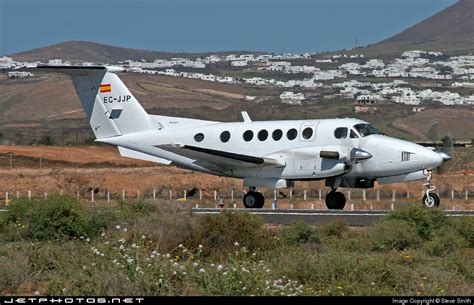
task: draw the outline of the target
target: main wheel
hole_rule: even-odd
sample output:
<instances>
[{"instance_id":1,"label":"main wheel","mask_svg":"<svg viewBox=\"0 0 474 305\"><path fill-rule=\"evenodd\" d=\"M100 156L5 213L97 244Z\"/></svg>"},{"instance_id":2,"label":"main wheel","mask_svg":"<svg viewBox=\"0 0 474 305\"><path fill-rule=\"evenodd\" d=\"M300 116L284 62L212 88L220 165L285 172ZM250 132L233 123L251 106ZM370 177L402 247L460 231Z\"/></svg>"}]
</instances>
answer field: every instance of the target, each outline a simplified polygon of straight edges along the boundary
<instances>
[{"instance_id":1,"label":"main wheel","mask_svg":"<svg viewBox=\"0 0 474 305\"><path fill-rule=\"evenodd\" d=\"M244 195L243 199L243 203L246 208L262 208L264 205L264 197L261 193L257 192L249 191Z\"/></svg>"},{"instance_id":2,"label":"main wheel","mask_svg":"<svg viewBox=\"0 0 474 305\"><path fill-rule=\"evenodd\" d=\"M439 195L430 193L428 197L426 194L423 197L422 202L426 208L438 208L440 204L440 200Z\"/></svg>"},{"instance_id":3,"label":"main wheel","mask_svg":"<svg viewBox=\"0 0 474 305\"><path fill-rule=\"evenodd\" d=\"M344 193L331 191L326 196L326 197L325 201L328 208L329 209L337 209L341 210L344 208L346 201L345 195L343 194Z\"/></svg>"}]
</instances>

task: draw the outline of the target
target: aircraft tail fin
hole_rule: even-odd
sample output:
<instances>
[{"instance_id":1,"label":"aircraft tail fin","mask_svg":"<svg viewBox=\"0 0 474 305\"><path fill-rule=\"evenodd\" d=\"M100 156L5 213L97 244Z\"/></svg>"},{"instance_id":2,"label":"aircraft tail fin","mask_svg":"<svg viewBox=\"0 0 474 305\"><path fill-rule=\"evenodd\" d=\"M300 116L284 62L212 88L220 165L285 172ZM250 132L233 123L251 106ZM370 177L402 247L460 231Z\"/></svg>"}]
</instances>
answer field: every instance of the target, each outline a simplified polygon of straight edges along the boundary
<instances>
[{"instance_id":1,"label":"aircraft tail fin","mask_svg":"<svg viewBox=\"0 0 474 305\"><path fill-rule=\"evenodd\" d=\"M153 121L137 100L130 92L126 86L114 72L119 72L124 70L122 68L112 67L61 66L37 66L38 70L63 73L71 77L73 83L82 105L85 111L91 127L97 139L107 138L121 135L152 130L154 125Z\"/></svg>"}]
</instances>

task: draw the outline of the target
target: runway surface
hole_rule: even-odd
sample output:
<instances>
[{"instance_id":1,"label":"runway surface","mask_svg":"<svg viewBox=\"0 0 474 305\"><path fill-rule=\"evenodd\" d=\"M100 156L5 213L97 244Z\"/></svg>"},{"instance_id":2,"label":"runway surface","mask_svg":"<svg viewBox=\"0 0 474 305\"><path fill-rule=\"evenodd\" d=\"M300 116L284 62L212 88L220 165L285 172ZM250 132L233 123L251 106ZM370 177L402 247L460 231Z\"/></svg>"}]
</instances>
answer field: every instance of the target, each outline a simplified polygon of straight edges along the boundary
<instances>
[{"instance_id":1,"label":"runway surface","mask_svg":"<svg viewBox=\"0 0 474 305\"><path fill-rule=\"evenodd\" d=\"M262 216L266 223L279 224L290 224L296 221L303 221L309 224L321 224L337 220L345 221L350 226L365 226L372 225L380 221L383 216L387 215L390 211L373 210L349 211L299 209L223 209L225 210L246 212L257 215ZM220 213L221 209L209 208L193 208L192 211L197 214L215 214ZM446 215L451 217L466 216L474 216L474 211L445 211Z\"/></svg>"}]
</instances>

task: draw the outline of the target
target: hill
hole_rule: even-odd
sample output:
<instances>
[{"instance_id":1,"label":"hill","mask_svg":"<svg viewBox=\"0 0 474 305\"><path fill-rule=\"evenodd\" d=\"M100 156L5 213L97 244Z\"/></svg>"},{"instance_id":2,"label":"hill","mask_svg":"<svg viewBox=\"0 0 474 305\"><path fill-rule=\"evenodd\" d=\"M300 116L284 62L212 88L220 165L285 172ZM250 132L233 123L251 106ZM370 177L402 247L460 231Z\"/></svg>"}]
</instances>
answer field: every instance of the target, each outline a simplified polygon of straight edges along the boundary
<instances>
[{"instance_id":1,"label":"hill","mask_svg":"<svg viewBox=\"0 0 474 305\"><path fill-rule=\"evenodd\" d=\"M119 47L91 42L83 41L68 41L65 42L10 55L14 60L21 61L40 61L45 62L51 59L59 59L68 60L74 62L81 62L112 63L127 60L139 60L144 59L148 61L152 61L158 58L163 59L169 59L175 57L180 57L195 58L209 55L210 54L221 54L259 53L263 52L248 52L244 51L226 52L198 53L180 53L153 51Z\"/></svg>"},{"instance_id":2,"label":"hill","mask_svg":"<svg viewBox=\"0 0 474 305\"><path fill-rule=\"evenodd\" d=\"M430 17L391 37L375 44L362 48L353 49L352 52L365 54L371 56L371 55L399 53L408 50L418 49L432 51L440 51L451 54L466 54L474 51L474 0L460 0L460 1Z\"/></svg>"}]
</instances>

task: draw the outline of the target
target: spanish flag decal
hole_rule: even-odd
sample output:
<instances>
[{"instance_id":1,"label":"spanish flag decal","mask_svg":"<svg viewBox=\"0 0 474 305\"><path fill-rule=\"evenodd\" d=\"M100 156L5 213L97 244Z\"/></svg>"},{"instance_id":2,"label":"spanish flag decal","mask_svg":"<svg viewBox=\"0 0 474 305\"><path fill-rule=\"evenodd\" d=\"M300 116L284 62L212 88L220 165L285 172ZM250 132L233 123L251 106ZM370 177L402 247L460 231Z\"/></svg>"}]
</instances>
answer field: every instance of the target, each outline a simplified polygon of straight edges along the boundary
<instances>
[{"instance_id":1,"label":"spanish flag decal","mask_svg":"<svg viewBox=\"0 0 474 305\"><path fill-rule=\"evenodd\" d=\"M100 93L109 92L111 92L111 84L101 84L100 87Z\"/></svg>"}]
</instances>

